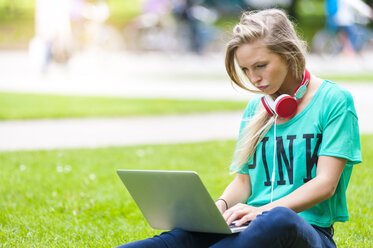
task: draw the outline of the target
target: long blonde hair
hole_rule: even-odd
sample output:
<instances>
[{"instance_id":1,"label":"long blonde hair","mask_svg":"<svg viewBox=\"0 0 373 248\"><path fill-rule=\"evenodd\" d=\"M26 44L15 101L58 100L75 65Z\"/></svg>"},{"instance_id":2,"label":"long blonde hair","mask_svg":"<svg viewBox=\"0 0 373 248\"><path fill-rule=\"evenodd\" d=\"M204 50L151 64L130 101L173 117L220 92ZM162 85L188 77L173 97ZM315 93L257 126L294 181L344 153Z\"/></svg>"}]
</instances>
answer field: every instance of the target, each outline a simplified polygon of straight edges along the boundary
<instances>
[{"instance_id":1,"label":"long blonde hair","mask_svg":"<svg viewBox=\"0 0 373 248\"><path fill-rule=\"evenodd\" d=\"M287 64L290 71L297 80L301 81L305 67L306 43L298 38L293 25L284 12L277 9L270 9L259 11L251 11L243 13L240 22L233 28L233 36L226 46L225 66L228 74L233 83L246 90L256 93L261 93L249 88L247 82L247 77L243 77L235 57L237 48L244 44L251 43L259 40L272 52L279 55ZM254 116L251 117L248 123L241 132L238 144L235 153L231 168L232 171L237 171L245 165L248 161L252 159L257 147L274 122L274 118L269 115L260 103Z\"/></svg>"}]
</instances>

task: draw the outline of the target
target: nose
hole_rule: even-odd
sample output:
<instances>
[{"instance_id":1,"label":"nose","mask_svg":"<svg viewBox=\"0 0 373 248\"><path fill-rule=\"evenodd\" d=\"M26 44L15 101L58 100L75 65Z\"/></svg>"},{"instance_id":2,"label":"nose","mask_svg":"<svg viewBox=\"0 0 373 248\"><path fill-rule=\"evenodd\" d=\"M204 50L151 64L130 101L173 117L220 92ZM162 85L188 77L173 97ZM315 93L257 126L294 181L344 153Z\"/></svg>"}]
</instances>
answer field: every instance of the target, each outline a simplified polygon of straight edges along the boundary
<instances>
[{"instance_id":1,"label":"nose","mask_svg":"<svg viewBox=\"0 0 373 248\"><path fill-rule=\"evenodd\" d=\"M253 72L249 73L251 72L247 73L247 76L252 84L256 85L261 82L262 78L260 74L254 72L253 74Z\"/></svg>"}]
</instances>

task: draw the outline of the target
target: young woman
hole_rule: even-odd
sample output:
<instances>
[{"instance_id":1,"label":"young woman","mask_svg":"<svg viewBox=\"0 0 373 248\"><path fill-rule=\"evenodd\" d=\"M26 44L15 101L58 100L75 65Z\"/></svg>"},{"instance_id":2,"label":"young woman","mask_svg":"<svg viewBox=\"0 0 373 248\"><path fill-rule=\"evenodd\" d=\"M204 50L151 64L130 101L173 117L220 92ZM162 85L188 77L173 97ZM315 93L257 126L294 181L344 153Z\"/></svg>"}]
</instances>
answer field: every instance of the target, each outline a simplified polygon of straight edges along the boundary
<instances>
[{"instance_id":1,"label":"young woman","mask_svg":"<svg viewBox=\"0 0 373 248\"><path fill-rule=\"evenodd\" d=\"M241 88L260 94L249 102L243 116L239 138L231 170L237 174L216 203L228 224L238 219L237 227L251 220L247 229L241 233L228 235L199 233L193 233L177 229L167 232L155 237L127 244L122 247L194 247L266 247L336 247L333 238L333 222L349 220L345 194L353 165L361 162L361 156L358 123L352 97L348 91L329 81L320 79L310 74L305 67L305 44L298 38L290 21L281 10L272 9L261 11L244 13L239 24L234 29L234 34L227 46L226 55L226 68L231 80Z\"/></svg>"}]
</instances>

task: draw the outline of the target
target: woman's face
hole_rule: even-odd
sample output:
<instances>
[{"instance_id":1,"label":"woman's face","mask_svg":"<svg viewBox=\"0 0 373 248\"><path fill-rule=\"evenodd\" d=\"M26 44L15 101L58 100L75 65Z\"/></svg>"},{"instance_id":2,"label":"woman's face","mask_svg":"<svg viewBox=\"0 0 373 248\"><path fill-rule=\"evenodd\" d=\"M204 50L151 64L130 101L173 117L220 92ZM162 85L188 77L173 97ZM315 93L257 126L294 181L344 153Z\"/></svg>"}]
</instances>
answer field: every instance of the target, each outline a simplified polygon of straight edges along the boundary
<instances>
[{"instance_id":1,"label":"woman's face","mask_svg":"<svg viewBox=\"0 0 373 248\"><path fill-rule=\"evenodd\" d=\"M284 62L280 56L268 50L264 44L260 40L259 41L244 44L238 47L236 51L236 58L239 65L250 81L256 88L264 93L270 95L278 92L281 87L287 87L283 85L288 74L288 65Z\"/></svg>"}]
</instances>

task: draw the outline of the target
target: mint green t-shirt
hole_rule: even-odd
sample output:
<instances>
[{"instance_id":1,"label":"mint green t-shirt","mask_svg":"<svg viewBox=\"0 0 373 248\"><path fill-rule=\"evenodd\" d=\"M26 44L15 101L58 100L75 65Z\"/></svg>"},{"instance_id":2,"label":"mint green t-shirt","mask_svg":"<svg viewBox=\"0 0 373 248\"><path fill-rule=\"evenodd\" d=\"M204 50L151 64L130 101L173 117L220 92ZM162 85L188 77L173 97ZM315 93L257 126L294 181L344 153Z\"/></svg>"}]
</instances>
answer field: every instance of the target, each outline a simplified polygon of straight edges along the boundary
<instances>
[{"instance_id":1,"label":"mint green t-shirt","mask_svg":"<svg viewBox=\"0 0 373 248\"><path fill-rule=\"evenodd\" d=\"M319 156L327 156L338 157L347 159L347 163L344 169L334 195L329 199L322 202L311 208L299 213L308 223L322 227L328 227L337 221L343 222L349 220L346 198L346 191L352 170L353 165L361 162L361 154L358 121L351 94L341 87L329 81L324 81L304 110L289 121L283 124L276 125L276 169L273 196L273 200L284 197L316 176L317 161ZM252 194L246 203L253 206L261 206L270 202L271 192L271 177L273 168L274 148L274 127L273 125L258 146L254 157L237 172L250 175ZM248 104L244 113L240 130L241 137L244 127L250 120L260 103L261 95L252 99Z\"/></svg>"}]
</instances>

